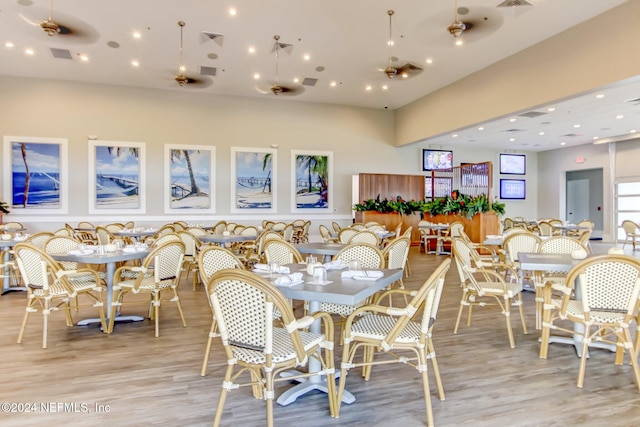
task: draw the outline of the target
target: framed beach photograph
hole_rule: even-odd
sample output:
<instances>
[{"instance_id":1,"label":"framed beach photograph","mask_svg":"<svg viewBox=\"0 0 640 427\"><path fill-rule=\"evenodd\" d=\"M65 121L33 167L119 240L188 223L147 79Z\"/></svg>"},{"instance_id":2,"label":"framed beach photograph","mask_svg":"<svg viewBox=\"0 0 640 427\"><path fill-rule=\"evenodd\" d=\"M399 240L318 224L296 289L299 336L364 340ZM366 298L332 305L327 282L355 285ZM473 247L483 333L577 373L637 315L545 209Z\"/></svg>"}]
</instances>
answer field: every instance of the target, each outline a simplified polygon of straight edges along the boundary
<instances>
[{"instance_id":1,"label":"framed beach photograph","mask_svg":"<svg viewBox=\"0 0 640 427\"><path fill-rule=\"evenodd\" d=\"M112 212L120 214L125 213L144 214L146 209L145 184L146 171L145 166L145 144L138 142L123 142L88 140L89 170L89 213L92 214Z\"/></svg>"},{"instance_id":2,"label":"framed beach photograph","mask_svg":"<svg viewBox=\"0 0 640 427\"><path fill-rule=\"evenodd\" d=\"M4 185L4 199L9 205L12 213L23 215L62 214L68 214L68 140L60 138L49 138L4 136L4 173L3 177Z\"/></svg>"},{"instance_id":3,"label":"framed beach photograph","mask_svg":"<svg viewBox=\"0 0 640 427\"><path fill-rule=\"evenodd\" d=\"M165 213L215 213L215 147L209 146L165 144L164 209Z\"/></svg>"},{"instance_id":4,"label":"framed beach photograph","mask_svg":"<svg viewBox=\"0 0 640 427\"><path fill-rule=\"evenodd\" d=\"M292 212L332 212L332 178L333 164L332 166L333 153L325 151L299 151L291 150L291 156Z\"/></svg>"},{"instance_id":5,"label":"framed beach photograph","mask_svg":"<svg viewBox=\"0 0 640 427\"><path fill-rule=\"evenodd\" d=\"M276 177L277 153L276 149L247 148L231 147L231 213L266 212L276 212L277 206L277 181Z\"/></svg>"}]
</instances>

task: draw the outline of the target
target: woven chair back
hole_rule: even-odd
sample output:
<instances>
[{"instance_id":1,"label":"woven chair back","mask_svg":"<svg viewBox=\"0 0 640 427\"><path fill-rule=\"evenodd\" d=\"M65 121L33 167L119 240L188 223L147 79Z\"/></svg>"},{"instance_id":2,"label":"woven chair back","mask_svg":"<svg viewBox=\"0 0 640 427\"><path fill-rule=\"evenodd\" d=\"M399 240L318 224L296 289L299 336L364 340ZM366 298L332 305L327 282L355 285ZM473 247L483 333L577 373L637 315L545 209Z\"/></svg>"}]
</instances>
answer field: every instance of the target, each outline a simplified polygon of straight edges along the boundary
<instances>
[{"instance_id":1,"label":"woven chair back","mask_svg":"<svg viewBox=\"0 0 640 427\"><path fill-rule=\"evenodd\" d=\"M377 246L380 240L374 232L367 230L361 230L356 233L348 240L347 244L362 243L371 244L369 245Z\"/></svg>"},{"instance_id":2,"label":"woven chair back","mask_svg":"<svg viewBox=\"0 0 640 427\"><path fill-rule=\"evenodd\" d=\"M334 256L334 260L340 260L344 264L349 264L350 261L356 260L360 261L361 268L372 269L376 269L383 268L385 262L383 253L375 246L364 243L357 243L355 244L351 244L342 249Z\"/></svg>"},{"instance_id":3,"label":"woven chair back","mask_svg":"<svg viewBox=\"0 0 640 427\"><path fill-rule=\"evenodd\" d=\"M404 269L407 261L410 245L410 239L406 237L400 237L391 241L385 248L383 252L387 261L386 268L391 269L399 268Z\"/></svg>"},{"instance_id":4,"label":"woven chair back","mask_svg":"<svg viewBox=\"0 0 640 427\"><path fill-rule=\"evenodd\" d=\"M284 240L278 240L272 239L267 241L264 246L264 251L265 259L268 263L273 262L278 262L280 265L297 263L302 262L302 258L298 250L288 242Z\"/></svg>"}]
</instances>

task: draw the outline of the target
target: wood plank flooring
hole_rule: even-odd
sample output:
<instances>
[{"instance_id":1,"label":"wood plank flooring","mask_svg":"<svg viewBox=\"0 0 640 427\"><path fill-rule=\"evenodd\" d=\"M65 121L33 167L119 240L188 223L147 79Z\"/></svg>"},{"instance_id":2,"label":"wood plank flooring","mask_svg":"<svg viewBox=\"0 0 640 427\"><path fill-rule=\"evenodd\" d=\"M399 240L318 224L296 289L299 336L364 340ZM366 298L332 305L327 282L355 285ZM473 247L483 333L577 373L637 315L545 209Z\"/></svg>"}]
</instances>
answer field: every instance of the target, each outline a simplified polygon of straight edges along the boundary
<instances>
[{"instance_id":1,"label":"wood plank flooring","mask_svg":"<svg viewBox=\"0 0 640 427\"><path fill-rule=\"evenodd\" d=\"M54 405L58 412L38 413L0 413L0 425L17 427L38 425L61 426L206 426L212 424L224 369L219 343L215 345L205 378L199 375L211 317L203 289L192 293L190 281L183 280L180 293L188 326L182 329L176 307L168 301L161 306L160 337L155 339L151 321L117 325L112 336L104 335L97 326L66 328L63 313L53 313L49 330L49 349L41 349L41 314L32 315L22 344L16 343L26 301L24 292L9 293L0 298L0 353L2 360L0 379L0 402L28 403L43 402L76 404L76 413ZM510 350L503 316L493 311L476 309L471 327L462 325L457 336L452 333L461 293L456 269L453 264L448 276L435 330L435 343L446 395L446 401L439 401L435 395L435 381L431 381L435 421L437 426L634 426L640 424L640 397L629 365L614 366L614 355L603 350L593 350L588 362L584 390L575 387L579 361L572 347L558 344L550 345L548 361L538 359L538 332L534 328L534 294L525 293L525 309L530 333L524 336L517 315L512 320L517 347ZM412 367L396 364L374 367L371 381L363 381L357 369L351 372L346 387L358 398L352 405L343 405L338 420L328 416L328 401L322 393L313 393L286 407L275 405L274 416L276 425L315 427L338 426L397 426L410 427L427 425L420 380ZM254 399L248 387L230 392L222 419L225 426L257 426L265 424L264 402ZM404 281L407 288L418 287L444 256L424 255L412 247L410 259L413 275ZM140 304L124 307L123 313L146 314L146 299L139 299ZM74 320L94 316L93 309L84 308L74 315ZM336 366L341 353L337 345ZM280 391L289 386L282 382Z\"/></svg>"}]
</instances>

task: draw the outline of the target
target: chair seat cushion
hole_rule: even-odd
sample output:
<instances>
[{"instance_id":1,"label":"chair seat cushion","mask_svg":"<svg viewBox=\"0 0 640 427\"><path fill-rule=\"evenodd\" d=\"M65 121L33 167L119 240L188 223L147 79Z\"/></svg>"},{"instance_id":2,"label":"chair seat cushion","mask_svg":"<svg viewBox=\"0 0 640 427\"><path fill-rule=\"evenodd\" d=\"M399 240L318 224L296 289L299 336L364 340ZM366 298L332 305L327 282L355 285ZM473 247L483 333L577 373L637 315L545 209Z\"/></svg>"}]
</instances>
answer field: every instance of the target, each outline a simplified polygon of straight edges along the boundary
<instances>
[{"instance_id":1,"label":"chair seat cushion","mask_svg":"<svg viewBox=\"0 0 640 427\"><path fill-rule=\"evenodd\" d=\"M296 358L296 354L288 332L281 328L274 328L272 359L274 363L279 363ZM238 345L233 345L233 354L237 359L250 364L265 364L265 356L262 351ZM314 346L318 345L325 340L324 334L316 334L308 332L300 331L299 335L305 350L308 350Z\"/></svg>"},{"instance_id":2,"label":"chair seat cushion","mask_svg":"<svg viewBox=\"0 0 640 427\"><path fill-rule=\"evenodd\" d=\"M383 340L395 325L397 319L390 316L385 316L373 314L368 314L357 320L352 326L351 333L351 337L361 337L376 340ZM420 340L421 332L421 324L409 321L397 337L395 342L406 343L416 343Z\"/></svg>"},{"instance_id":3,"label":"chair seat cushion","mask_svg":"<svg viewBox=\"0 0 640 427\"><path fill-rule=\"evenodd\" d=\"M59 296L70 295L66 287L61 284L54 284L49 286L49 295ZM44 297L46 292L42 289L32 288L32 294L37 297Z\"/></svg>"},{"instance_id":4,"label":"chair seat cushion","mask_svg":"<svg viewBox=\"0 0 640 427\"><path fill-rule=\"evenodd\" d=\"M483 289L487 294L491 294L493 295L497 294L499 295L505 293L501 282L478 282L479 287ZM506 289L510 296L513 296L518 294L522 291L522 287L520 283L514 282L505 282L504 284Z\"/></svg>"},{"instance_id":5,"label":"chair seat cushion","mask_svg":"<svg viewBox=\"0 0 640 427\"><path fill-rule=\"evenodd\" d=\"M321 303L321 311L333 314L337 314L341 316L346 317L350 315L354 311L356 307L351 305L347 305L331 303Z\"/></svg>"}]
</instances>

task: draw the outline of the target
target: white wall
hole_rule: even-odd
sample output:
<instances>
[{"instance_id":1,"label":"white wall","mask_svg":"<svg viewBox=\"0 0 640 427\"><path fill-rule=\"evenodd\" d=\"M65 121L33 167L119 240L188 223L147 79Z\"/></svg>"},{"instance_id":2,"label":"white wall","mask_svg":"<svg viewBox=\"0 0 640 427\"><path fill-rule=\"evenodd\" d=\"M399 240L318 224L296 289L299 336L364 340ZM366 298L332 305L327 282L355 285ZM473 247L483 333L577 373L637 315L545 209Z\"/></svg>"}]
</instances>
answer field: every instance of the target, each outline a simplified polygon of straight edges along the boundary
<instances>
[{"instance_id":1,"label":"white wall","mask_svg":"<svg viewBox=\"0 0 640 427\"><path fill-rule=\"evenodd\" d=\"M129 220L157 224L177 219L199 222L230 218L230 146L268 148L273 144L278 144L277 172L278 176L278 212L268 217L287 220L302 216L313 220L314 226L335 220L344 224L351 222L351 176L358 173L421 174L421 145L417 144L398 148L393 146L394 130L394 115L389 111L297 102L281 99L261 99L215 96L193 91L162 91L112 86L0 77L0 91L3 101L0 107L0 131L2 135L37 137L67 138L69 142L70 202L68 215L30 216L15 212L5 219L23 222L32 230L50 229L83 220L99 223ZM89 134L108 141L145 142L147 150L147 203L145 216L88 215L88 150L87 141ZM163 189L164 147L165 143L178 144L211 145L216 146L216 214L206 216L191 214L181 218L164 214ZM291 149L327 150L333 152L334 164L333 188L335 213L307 215L291 214L291 170L290 153ZM527 154L527 201L507 203L507 214L511 216L531 216L536 210L536 154ZM492 161L497 165L498 151L455 147L454 163ZM268 216L264 214L232 215L235 222L256 223ZM498 175L493 173L496 191Z\"/></svg>"},{"instance_id":2,"label":"white wall","mask_svg":"<svg viewBox=\"0 0 640 427\"><path fill-rule=\"evenodd\" d=\"M615 183L617 179L625 177L640 177L637 161L640 157L640 139L606 144L589 144L564 149L547 151L538 153L539 170L538 177L538 197L540 201L537 212L539 217L551 217L564 218L566 210L566 183L565 176L567 171L573 171L589 169L603 169L603 215L604 227L603 240L610 241L614 240L616 226L614 212ZM577 163L579 158L585 159L582 163Z\"/></svg>"}]
</instances>

